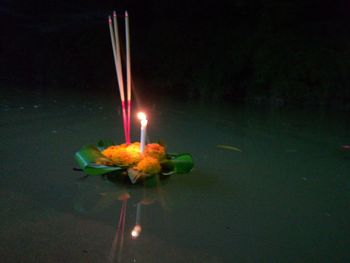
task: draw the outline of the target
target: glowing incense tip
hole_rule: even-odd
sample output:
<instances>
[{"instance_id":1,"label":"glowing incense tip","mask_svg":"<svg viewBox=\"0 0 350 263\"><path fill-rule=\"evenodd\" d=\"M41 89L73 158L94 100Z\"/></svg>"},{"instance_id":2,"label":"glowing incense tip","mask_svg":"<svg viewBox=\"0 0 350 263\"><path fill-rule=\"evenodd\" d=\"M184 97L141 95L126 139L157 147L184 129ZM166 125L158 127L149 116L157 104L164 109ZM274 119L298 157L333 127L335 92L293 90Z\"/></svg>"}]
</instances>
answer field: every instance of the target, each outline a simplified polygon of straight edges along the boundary
<instances>
[{"instance_id":1,"label":"glowing incense tip","mask_svg":"<svg viewBox=\"0 0 350 263\"><path fill-rule=\"evenodd\" d=\"M118 16L116 15L116 11L113 11L113 17L114 17Z\"/></svg>"},{"instance_id":2,"label":"glowing incense tip","mask_svg":"<svg viewBox=\"0 0 350 263\"><path fill-rule=\"evenodd\" d=\"M142 120L146 120L146 118L147 118L145 113L143 112L139 112L137 115L138 119L142 121Z\"/></svg>"},{"instance_id":3,"label":"glowing incense tip","mask_svg":"<svg viewBox=\"0 0 350 263\"><path fill-rule=\"evenodd\" d=\"M112 21L111 16L108 16L108 20L109 24L112 24Z\"/></svg>"},{"instance_id":4,"label":"glowing incense tip","mask_svg":"<svg viewBox=\"0 0 350 263\"><path fill-rule=\"evenodd\" d=\"M129 12L125 11L125 16L128 17L128 13Z\"/></svg>"}]
</instances>

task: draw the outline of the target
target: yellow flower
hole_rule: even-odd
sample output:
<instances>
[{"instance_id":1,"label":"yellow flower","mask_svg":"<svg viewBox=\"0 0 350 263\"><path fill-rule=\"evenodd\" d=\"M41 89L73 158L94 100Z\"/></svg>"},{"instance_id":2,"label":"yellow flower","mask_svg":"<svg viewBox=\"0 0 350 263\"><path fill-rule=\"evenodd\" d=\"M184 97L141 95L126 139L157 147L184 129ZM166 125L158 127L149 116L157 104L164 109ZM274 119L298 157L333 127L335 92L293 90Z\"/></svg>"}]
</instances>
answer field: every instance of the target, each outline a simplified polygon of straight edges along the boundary
<instances>
[{"instance_id":1,"label":"yellow flower","mask_svg":"<svg viewBox=\"0 0 350 263\"><path fill-rule=\"evenodd\" d=\"M146 174L157 174L161 171L161 167L158 159L148 156L146 156L134 167L135 169Z\"/></svg>"},{"instance_id":2,"label":"yellow flower","mask_svg":"<svg viewBox=\"0 0 350 263\"><path fill-rule=\"evenodd\" d=\"M144 155L147 156L153 157L159 160L161 160L165 158L165 148L159 144L155 143L149 143L151 144L147 144L145 148Z\"/></svg>"},{"instance_id":3,"label":"yellow flower","mask_svg":"<svg viewBox=\"0 0 350 263\"><path fill-rule=\"evenodd\" d=\"M114 164L124 166L129 166L134 164L138 162L141 158L140 147L138 142L127 145L123 144L115 146L111 146L102 151L102 154L113 161Z\"/></svg>"}]
</instances>

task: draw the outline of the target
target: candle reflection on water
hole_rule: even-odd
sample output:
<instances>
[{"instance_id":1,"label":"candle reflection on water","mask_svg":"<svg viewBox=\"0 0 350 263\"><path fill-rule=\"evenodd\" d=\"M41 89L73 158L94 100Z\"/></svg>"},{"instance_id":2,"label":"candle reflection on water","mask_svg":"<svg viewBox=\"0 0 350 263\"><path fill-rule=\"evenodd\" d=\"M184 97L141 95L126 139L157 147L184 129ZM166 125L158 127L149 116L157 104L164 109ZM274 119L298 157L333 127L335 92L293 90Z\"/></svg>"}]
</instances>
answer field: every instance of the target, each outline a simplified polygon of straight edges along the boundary
<instances>
[{"instance_id":1,"label":"candle reflection on water","mask_svg":"<svg viewBox=\"0 0 350 263\"><path fill-rule=\"evenodd\" d=\"M126 226L129 230L130 236L125 238L125 230L127 207L127 203L131 197L129 193L125 191L121 193L117 197L121 204L118 222L114 238L112 244L107 262L111 263L118 262L124 262L125 258L130 256L128 246L131 245L130 241L134 241L136 245L143 229L141 225L141 209L142 205L147 206L154 204L159 198L159 187L151 189L144 189L143 194L141 192L142 197L138 196L139 191L135 191L136 196L132 197L137 200L136 207L136 221L134 226L129 228L128 225ZM133 256L135 256L133 252ZM126 248L123 247L126 246Z\"/></svg>"},{"instance_id":2,"label":"candle reflection on water","mask_svg":"<svg viewBox=\"0 0 350 263\"><path fill-rule=\"evenodd\" d=\"M137 205L136 218L136 223L131 233L132 238L136 239L137 238L138 238L141 233L142 230L140 222L141 216L141 205L140 201Z\"/></svg>"}]
</instances>

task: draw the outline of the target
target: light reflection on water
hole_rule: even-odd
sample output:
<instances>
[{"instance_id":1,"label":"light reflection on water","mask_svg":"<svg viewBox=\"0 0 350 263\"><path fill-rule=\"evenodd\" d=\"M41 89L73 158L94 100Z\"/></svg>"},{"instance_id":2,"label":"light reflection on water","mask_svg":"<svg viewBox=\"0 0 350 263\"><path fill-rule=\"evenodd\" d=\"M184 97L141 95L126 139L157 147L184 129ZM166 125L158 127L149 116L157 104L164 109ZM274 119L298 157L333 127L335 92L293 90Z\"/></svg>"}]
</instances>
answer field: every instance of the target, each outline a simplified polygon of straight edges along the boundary
<instances>
[{"instance_id":1,"label":"light reflection on water","mask_svg":"<svg viewBox=\"0 0 350 263\"><path fill-rule=\"evenodd\" d=\"M122 253L124 244L125 224L125 220L127 209L127 202L130 197L130 196L127 192L123 193L118 196L118 200L122 202L122 206L121 206L118 224L116 229L116 233L113 241L109 256L109 262L113 263L116 256L117 258L119 263L120 262L122 257Z\"/></svg>"},{"instance_id":2,"label":"light reflection on water","mask_svg":"<svg viewBox=\"0 0 350 263\"><path fill-rule=\"evenodd\" d=\"M156 205L165 211L167 207L162 187L163 182L156 180L157 184L150 186L146 184L140 185L125 185L123 182L109 181L106 176L102 181L95 178L82 177L77 183L77 195L74 201L74 208L77 213L87 216L101 218L100 215L104 213L110 214L119 211L119 216L115 225L115 232L108 257L108 262L129 262L132 256L135 261L135 256L131 250L126 248L127 254L123 257L124 246L129 246L141 239L142 243L142 232L145 230L147 234L147 224L142 224L142 210L146 211L152 205Z\"/></svg>"}]
</instances>

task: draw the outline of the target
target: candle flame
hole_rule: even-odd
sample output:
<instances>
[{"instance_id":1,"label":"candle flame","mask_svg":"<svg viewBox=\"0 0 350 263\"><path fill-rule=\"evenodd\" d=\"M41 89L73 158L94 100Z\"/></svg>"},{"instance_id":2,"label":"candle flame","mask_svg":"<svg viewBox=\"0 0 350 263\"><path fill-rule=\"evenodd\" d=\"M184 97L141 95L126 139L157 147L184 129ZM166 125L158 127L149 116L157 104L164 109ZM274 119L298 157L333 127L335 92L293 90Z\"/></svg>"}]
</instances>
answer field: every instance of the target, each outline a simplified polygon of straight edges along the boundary
<instances>
[{"instance_id":1,"label":"candle flame","mask_svg":"<svg viewBox=\"0 0 350 263\"><path fill-rule=\"evenodd\" d=\"M147 117L145 113L143 112L139 112L137 115L138 119L142 121L142 120L146 120Z\"/></svg>"},{"instance_id":2,"label":"candle flame","mask_svg":"<svg viewBox=\"0 0 350 263\"><path fill-rule=\"evenodd\" d=\"M147 119L142 119L141 122L141 126L143 127L147 126L147 121L148 123Z\"/></svg>"}]
</instances>

